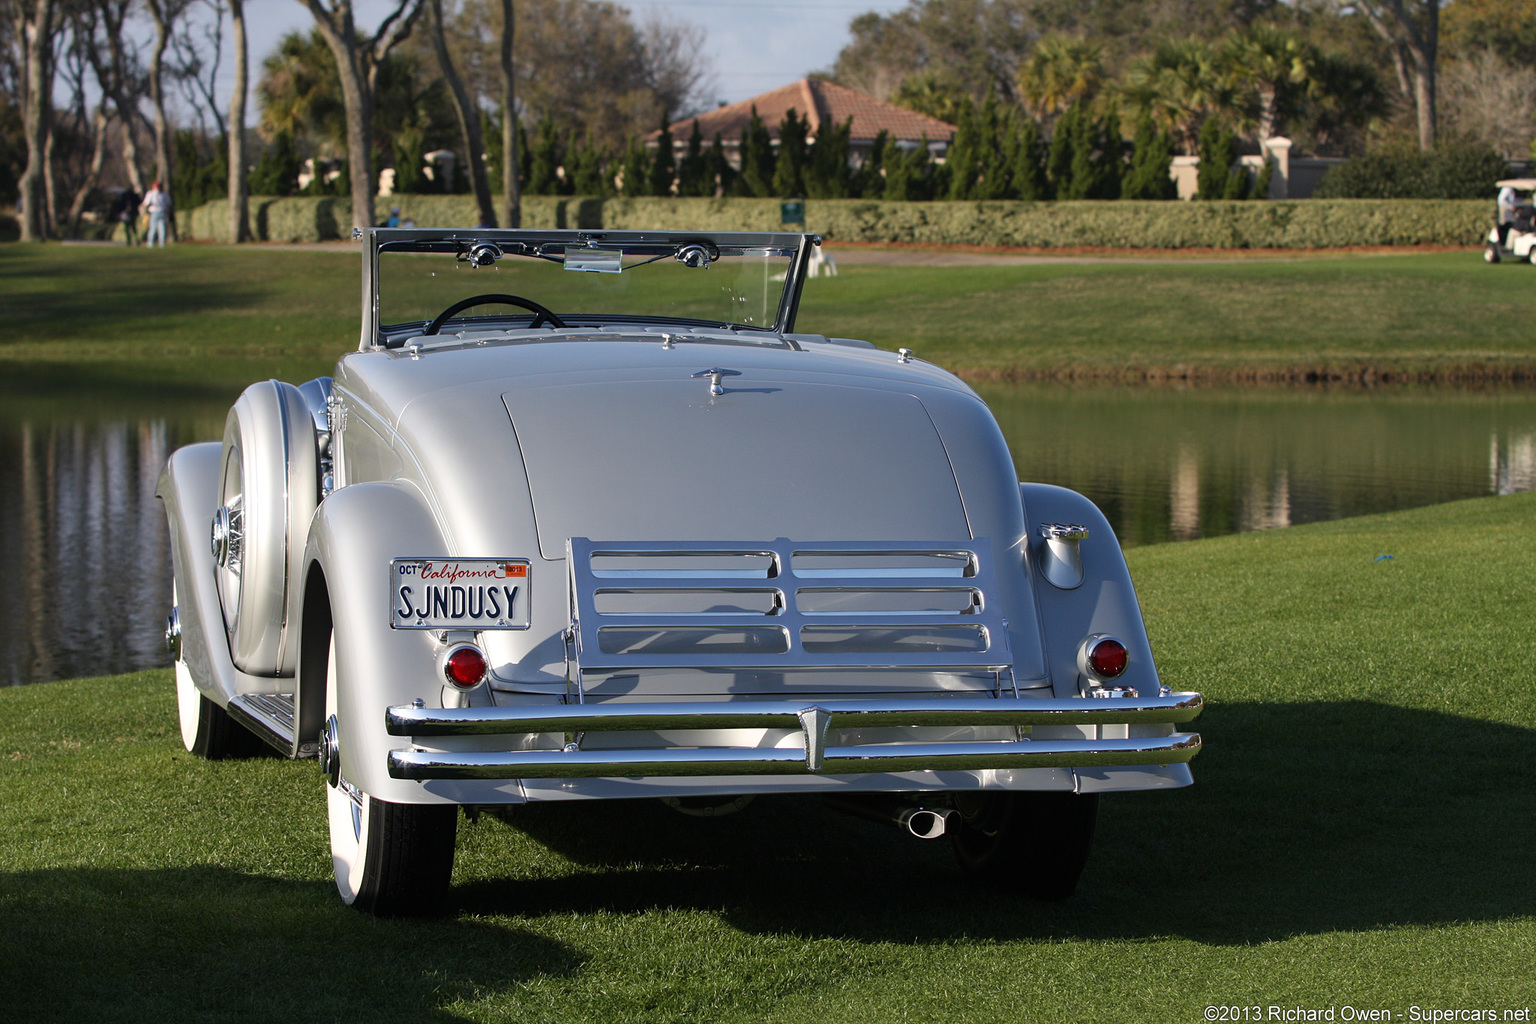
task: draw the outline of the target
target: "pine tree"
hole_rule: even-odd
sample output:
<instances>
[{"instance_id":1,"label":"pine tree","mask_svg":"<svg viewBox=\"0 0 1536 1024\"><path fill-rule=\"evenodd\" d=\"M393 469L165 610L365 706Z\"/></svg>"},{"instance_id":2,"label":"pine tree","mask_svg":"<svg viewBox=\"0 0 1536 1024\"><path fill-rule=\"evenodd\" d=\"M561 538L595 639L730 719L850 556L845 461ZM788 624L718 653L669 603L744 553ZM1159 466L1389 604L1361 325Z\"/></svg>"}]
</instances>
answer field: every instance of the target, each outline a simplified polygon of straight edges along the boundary
<instances>
[{"instance_id":1,"label":"pine tree","mask_svg":"<svg viewBox=\"0 0 1536 1024\"><path fill-rule=\"evenodd\" d=\"M887 143L883 161L886 172L884 196L885 200L904 201L922 201L934 198L933 184L930 172L930 152L927 140L925 136L918 146L906 150L894 138Z\"/></svg>"},{"instance_id":2,"label":"pine tree","mask_svg":"<svg viewBox=\"0 0 1536 1024\"><path fill-rule=\"evenodd\" d=\"M1080 103L1074 102L1057 120L1053 128L1047 159L1047 175L1053 197L1059 199L1070 198L1065 193L1070 189L1073 173L1074 150L1078 134L1077 121L1086 116Z\"/></svg>"},{"instance_id":3,"label":"pine tree","mask_svg":"<svg viewBox=\"0 0 1536 1024\"><path fill-rule=\"evenodd\" d=\"M650 164L648 180L648 193L653 196L665 197L673 195L673 190L676 166L673 148L673 140L668 127L664 123L661 128L654 156Z\"/></svg>"},{"instance_id":4,"label":"pine tree","mask_svg":"<svg viewBox=\"0 0 1536 1024\"><path fill-rule=\"evenodd\" d=\"M1121 133L1121 124L1117 107L1111 104L1099 125L1097 157L1099 168L1091 198L1104 199L1119 199L1126 167L1126 145Z\"/></svg>"},{"instance_id":5,"label":"pine tree","mask_svg":"<svg viewBox=\"0 0 1536 1024\"><path fill-rule=\"evenodd\" d=\"M1031 201L1043 200L1050 196L1049 184L1046 179L1040 126L1032 117L1019 113L1010 118L1003 148L1008 172L1010 198Z\"/></svg>"},{"instance_id":6,"label":"pine tree","mask_svg":"<svg viewBox=\"0 0 1536 1024\"><path fill-rule=\"evenodd\" d=\"M1121 185L1121 199L1164 200L1176 198L1176 185L1170 175L1174 147L1172 137L1169 133L1158 128L1149 114L1144 113L1138 121L1130 158L1130 163Z\"/></svg>"},{"instance_id":7,"label":"pine tree","mask_svg":"<svg viewBox=\"0 0 1536 1024\"><path fill-rule=\"evenodd\" d=\"M612 188L604 172L607 161L607 155L589 132L580 145L571 145L569 180L571 184L571 195L602 197L612 194Z\"/></svg>"},{"instance_id":8,"label":"pine tree","mask_svg":"<svg viewBox=\"0 0 1536 1024\"><path fill-rule=\"evenodd\" d=\"M811 198L827 199L848 198L852 189L852 174L847 163L851 137L851 117L839 125L825 127L812 146L805 177L807 196Z\"/></svg>"},{"instance_id":9,"label":"pine tree","mask_svg":"<svg viewBox=\"0 0 1536 1024\"><path fill-rule=\"evenodd\" d=\"M752 197L768 197L774 195L773 182L775 170L775 158L770 133L753 106L750 122L743 130L740 148L741 159L738 189L741 195Z\"/></svg>"},{"instance_id":10,"label":"pine tree","mask_svg":"<svg viewBox=\"0 0 1536 1024\"><path fill-rule=\"evenodd\" d=\"M854 190L856 196L878 198L884 195L885 182L883 170L885 156L889 139L889 132L883 129L876 136L862 166L857 173Z\"/></svg>"},{"instance_id":11,"label":"pine tree","mask_svg":"<svg viewBox=\"0 0 1536 1024\"><path fill-rule=\"evenodd\" d=\"M803 197L806 193L804 177L808 154L807 140L809 124L808 117L800 118L794 108L789 108L780 124L779 151L772 182L773 193L781 197Z\"/></svg>"},{"instance_id":12,"label":"pine tree","mask_svg":"<svg viewBox=\"0 0 1536 1024\"><path fill-rule=\"evenodd\" d=\"M642 141L638 138L632 138L625 153L622 170L622 192L627 197L636 197L646 194L651 162L650 157Z\"/></svg>"},{"instance_id":13,"label":"pine tree","mask_svg":"<svg viewBox=\"0 0 1536 1024\"><path fill-rule=\"evenodd\" d=\"M1247 197L1249 186L1246 168L1232 166L1236 161L1235 135L1232 131L1220 129L1214 118L1207 118L1200 132L1200 160L1197 199L1242 199Z\"/></svg>"},{"instance_id":14,"label":"pine tree","mask_svg":"<svg viewBox=\"0 0 1536 1024\"><path fill-rule=\"evenodd\" d=\"M547 116L538 124L538 137L529 168L527 193L535 195L551 195L558 194L560 184L557 169L562 165L563 149L557 126L553 118Z\"/></svg>"},{"instance_id":15,"label":"pine tree","mask_svg":"<svg viewBox=\"0 0 1536 1024\"><path fill-rule=\"evenodd\" d=\"M989 91L976 120L977 134L977 177L971 189L971 199L992 200L1010 198L1009 168L1004 149L1007 128L994 91Z\"/></svg>"},{"instance_id":16,"label":"pine tree","mask_svg":"<svg viewBox=\"0 0 1536 1024\"><path fill-rule=\"evenodd\" d=\"M301 165L297 155L292 135L287 132L280 131L275 134L272 143L260 157L250 175L249 184L251 196L288 196L297 191L297 177Z\"/></svg>"},{"instance_id":17,"label":"pine tree","mask_svg":"<svg viewBox=\"0 0 1536 1024\"><path fill-rule=\"evenodd\" d=\"M945 165L949 170L950 180L947 195L950 200L965 200L973 198L974 187L980 172L980 154L981 144L979 136L978 114L972 103L966 102L960 109L956 125L956 132L947 152Z\"/></svg>"},{"instance_id":18,"label":"pine tree","mask_svg":"<svg viewBox=\"0 0 1536 1024\"><path fill-rule=\"evenodd\" d=\"M504 158L503 148L499 145L487 146L485 162L488 185L493 195L500 195L502 182L502 162ZM500 139L501 131L499 117L482 108L479 113L482 139Z\"/></svg>"},{"instance_id":19,"label":"pine tree","mask_svg":"<svg viewBox=\"0 0 1536 1024\"><path fill-rule=\"evenodd\" d=\"M735 184L737 173L732 167L725 153L721 135L716 133L712 146L705 158L705 172L706 182L709 190L706 194L710 196L723 196L732 194Z\"/></svg>"},{"instance_id":20,"label":"pine tree","mask_svg":"<svg viewBox=\"0 0 1536 1024\"><path fill-rule=\"evenodd\" d=\"M699 122L695 118L685 155L679 166L677 192L678 196L708 196L713 194L714 182L707 172L706 159L703 149L703 137Z\"/></svg>"}]
</instances>

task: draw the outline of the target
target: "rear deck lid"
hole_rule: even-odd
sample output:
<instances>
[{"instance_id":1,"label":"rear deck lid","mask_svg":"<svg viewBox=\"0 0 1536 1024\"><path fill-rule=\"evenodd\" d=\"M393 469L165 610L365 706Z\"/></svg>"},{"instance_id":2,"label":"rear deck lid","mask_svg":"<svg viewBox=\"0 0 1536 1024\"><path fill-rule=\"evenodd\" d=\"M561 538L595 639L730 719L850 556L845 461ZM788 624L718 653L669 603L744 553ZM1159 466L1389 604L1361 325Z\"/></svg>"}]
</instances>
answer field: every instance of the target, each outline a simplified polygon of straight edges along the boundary
<instances>
[{"instance_id":1,"label":"rear deck lid","mask_svg":"<svg viewBox=\"0 0 1536 1024\"><path fill-rule=\"evenodd\" d=\"M802 541L940 541L970 538L965 511L944 446L921 401L910 394L861 386L771 380L755 375L727 380L724 394L712 395L708 379L578 382L522 389L504 394L528 475L541 551L545 559L564 559L567 539L738 541L786 537Z\"/></svg>"}]
</instances>

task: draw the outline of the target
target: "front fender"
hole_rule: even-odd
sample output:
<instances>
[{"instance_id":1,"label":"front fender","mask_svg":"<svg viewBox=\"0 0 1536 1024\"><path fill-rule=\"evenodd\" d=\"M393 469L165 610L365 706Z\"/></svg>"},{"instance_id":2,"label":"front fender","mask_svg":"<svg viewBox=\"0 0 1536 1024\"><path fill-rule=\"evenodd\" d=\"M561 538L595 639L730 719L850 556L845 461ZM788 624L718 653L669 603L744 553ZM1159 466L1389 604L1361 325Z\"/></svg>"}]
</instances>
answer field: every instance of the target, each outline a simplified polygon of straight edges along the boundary
<instances>
[{"instance_id":1,"label":"front fender","mask_svg":"<svg viewBox=\"0 0 1536 1024\"><path fill-rule=\"evenodd\" d=\"M421 698L429 708L441 706L442 680L436 676L436 642L428 631L390 628L391 559L449 553L448 546L418 489L405 482L369 482L339 488L322 503L311 522L304 558L306 587L299 696L301 721L308 727L324 720L324 672L323 627L328 620L336 642L338 730L342 776L371 795L389 801L409 803L438 802L421 784L389 778L387 770L388 751L400 743L385 732L385 708ZM311 602L329 601L329 617Z\"/></svg>"},{"instance_id":2,"label":"front fender","mask_svg":"<svg viewBox=\"0 0 1536 1024\"><path fill-rule=\"evenodd\" d=\"M1087 498L1073 490L1045 484L1020 483L1020 491L1029 532L1029 554L1047 661L1055 697L1080 696L1077 649L1085 637L1097 633L1112 633L1126 645L1130 656L1125 674L1115 683L1136 688L1141 697L1158 697L1161 685L1128 568L1114 531L1100 510ZM1044 545L1039 528L1046 523L1078 524L1087 527L1089 536L1079 544L1083 570L1083 582L1073 589L1062 589L1047 581L1040 569Z\"/></svg>"}]
</instances>

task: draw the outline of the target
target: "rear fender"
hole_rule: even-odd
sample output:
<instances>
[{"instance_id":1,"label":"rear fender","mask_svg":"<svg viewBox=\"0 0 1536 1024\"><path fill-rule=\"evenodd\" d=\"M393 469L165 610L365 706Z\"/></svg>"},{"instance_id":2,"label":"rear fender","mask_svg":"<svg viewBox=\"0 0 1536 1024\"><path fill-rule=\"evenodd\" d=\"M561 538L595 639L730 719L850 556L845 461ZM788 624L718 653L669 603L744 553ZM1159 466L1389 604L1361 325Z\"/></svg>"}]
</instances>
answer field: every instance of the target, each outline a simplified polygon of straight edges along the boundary
<instances>
[{"instance_id":1,"label":"rear fender","mask_svg":"<svg viewBox=\"0 0 1536 1024\"><path fill-rule=\"evenodd\" d=\"M156 495L163 501L168 522L181 640L181 659L199 690L222 708L237 694L285 692L290 683L285 679L250 675L237 669L231 658L215 577L209 536L210 524L218 499L221 458L221 443L207 442L182 447L171 454L157 484Z\"/></svg>"},{"instance_id":2,"label":"rear fender","mask_svg":"<svg viewBox=\"0 0 1536 1024\"><path fill-rule=\"evenodd\" d=\"M1127 668L1115 685L1134 687L1141 697L1158 697L1161 685L1126 562L1115 534L1100 510L1086 497L1068 489L1044 484L1020 483L1020 492L1029 532L1029 560L1054 695L1058 697L1082 696L1077 660L1078 648L1086 637L1100 632L1115 635L1126 645L1130 656ZM1089 536L1079 544L1084 582L1067 590L1051 584L1041 569L1046 548L1040 527L1048 522L1086 526Z\"/></svg>"},{"instance_id":3,"label":"rear fender","mask_svg":"<svg viewBox=\"0 0 1536 1024\"><path fill-rule=\"evenodd\" d=\"M427 707L441 707L443 681L436 673L437 644L431 631L390 628L391 559L446 554L450 550L419 491L411 483L370 481L339 488L322 503L311 524L304 557L305 607L301 620L301 653L297 700L300 728L309 731L324 721L325 625L334 631L337 654L337 713L342 775L367 793L385 800L410 803L436 802L421 784L389 778L386 765L389 750L401 744L385 732L385 708L422 699ZM311 602L329 601L329 616Z\"/></svg>"}]
</instances>

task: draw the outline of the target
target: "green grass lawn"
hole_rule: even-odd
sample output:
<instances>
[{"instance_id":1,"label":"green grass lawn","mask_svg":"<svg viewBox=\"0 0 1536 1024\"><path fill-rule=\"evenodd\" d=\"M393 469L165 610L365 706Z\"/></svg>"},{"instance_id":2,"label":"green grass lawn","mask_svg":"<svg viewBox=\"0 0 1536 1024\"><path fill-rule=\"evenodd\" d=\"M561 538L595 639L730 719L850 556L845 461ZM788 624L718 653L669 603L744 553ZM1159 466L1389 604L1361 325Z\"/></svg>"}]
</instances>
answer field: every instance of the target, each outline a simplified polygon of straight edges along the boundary
<instances>
[{"instance_id":1,"label":"green grass lawn","mask_svg":"<svg viewBox=\"0 0 1536 1024\"><path fill-rule=\"evenodd\" d=\"M973 378L1077 376L1138 379L1145 375L1232 379L1385 373L1432 379L1536 376L1536 274L1522 265L1487 267L1474 252L1271 261L934 268L849 266L837 277L808 282L798 325L802 330L871 340L886 348L912 347L919 355ZM126 248L0 245L0 301L8 313L0 349L8 374L33 387L64 379L227 391L264 375L301 379L322 372L357 343L359 268L355 249L327 252L189 245L154 251Z\"/></svg>"},{"instance_id":2,"label":"green grass lawn","mask_svg":"<svg viewBox=\"0 0 1536 1024\"><path fill-rule=\"evenodd\" d=\"M1105 797L1096 850L1076 898L1045 906L964 885L944 843L926 843L789 798L763 800L729 820L687 820L651 803L526 810L510 825L487 817L461 827L451 914L434 921L377 921L342 907L331 889L319 769L306 761L203 762L180 749L169 672L0 689L0 1016L13 1020L382 1021L1202 1021L1206 1005L1357 1008L1410 1016L1411 1009L1536 1008L1536 886L1530 879L1536 840L1536 639L1536 493L1190 543L1137 548L1129 554L1165 682L1208 695L1192 789Z\"/></svg>"}]
</instances>

